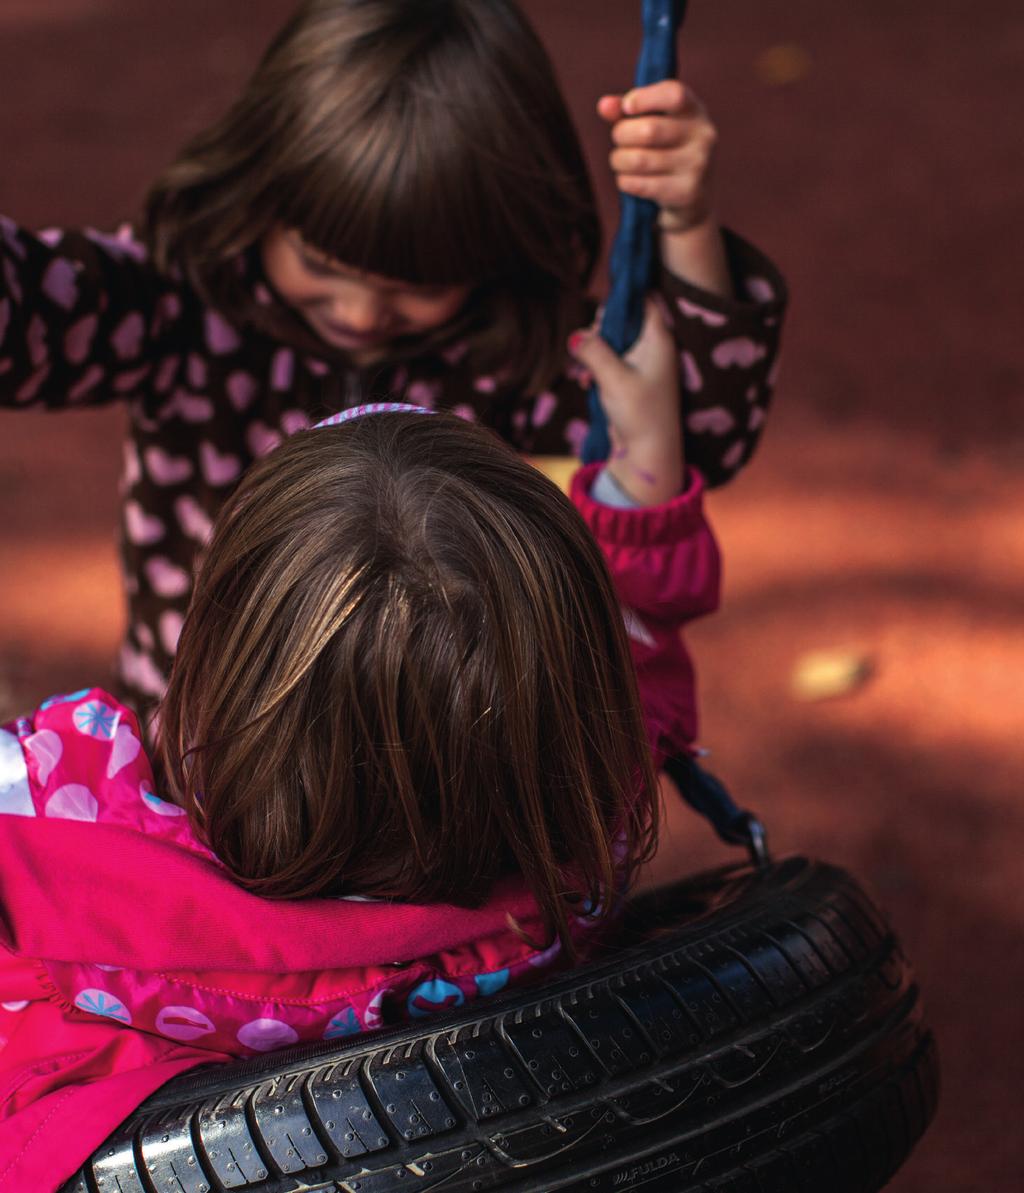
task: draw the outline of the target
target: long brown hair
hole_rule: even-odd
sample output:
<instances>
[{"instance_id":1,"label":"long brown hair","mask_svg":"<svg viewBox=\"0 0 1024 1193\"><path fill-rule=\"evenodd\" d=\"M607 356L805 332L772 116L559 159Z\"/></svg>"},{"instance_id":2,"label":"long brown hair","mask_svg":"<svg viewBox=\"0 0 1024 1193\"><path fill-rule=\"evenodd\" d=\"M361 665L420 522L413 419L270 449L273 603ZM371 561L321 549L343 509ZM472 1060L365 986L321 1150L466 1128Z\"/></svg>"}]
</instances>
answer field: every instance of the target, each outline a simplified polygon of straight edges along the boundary
<instances>
[{"instance_id":1,"label":"long brown hair","mask_svg":"<svg viewBox=\"0 0 1024 1193\"><path fill-rule=\"evenodd\" d=\"M207 843L244 886L267 897L357 895L478 906L501 876L521 872L538 902L545 927L573 953L568 931L574 898L601 902L636 862L649 856L656 831L655 785L623 620L601 552L574 507L555 486L487 431L451 416L390 413L297 434L251 469L222 513L198 576L160 717L159 751L167 782Z\"/></svg>"},{"instance_id":2,"label":"long brown hair","mask_svg":"<svg viewBox=\"0 0 1024 1193\"><path fill-rule=\"evenodd\" d=\"M512 0L305 0L269 48L242 95L221 120L195 138L150 190L142 230L158 268L181 270L207 301L231 314L253 310L238 263L276 223L297 229L308 243L345 264L412 283L472 285L477 288L469 308L475 363L535 392L550 380L563 360L565 338L583 318L585 293L600 249L599 220L583 153L547 54Z\"/></svg>"}]
</instances>

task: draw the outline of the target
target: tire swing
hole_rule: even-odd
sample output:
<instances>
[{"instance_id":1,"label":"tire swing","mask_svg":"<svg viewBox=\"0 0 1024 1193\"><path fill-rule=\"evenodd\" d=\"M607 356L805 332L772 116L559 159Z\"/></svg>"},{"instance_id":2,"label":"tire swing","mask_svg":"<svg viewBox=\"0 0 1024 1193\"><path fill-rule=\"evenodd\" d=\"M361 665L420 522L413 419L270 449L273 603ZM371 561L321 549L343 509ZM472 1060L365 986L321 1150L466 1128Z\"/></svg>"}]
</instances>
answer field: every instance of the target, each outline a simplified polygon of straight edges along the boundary
<instances>
[{"instance_id":1,"label":"tire swing","mask_svg":"<svg viewBox=\"0 0 1024 1193\"><path fill-rule=\"evenodd\" d=\"M658 1193L872 1193L887 1184L936 1112L938 1073L934 1040L923 1021L917 986L889 924L860 886L841 869L800 856L772 862L757 818L736 807L720 784L683 758L666 767L687 800L730 842L746 844L751 861L705 873L628 906L623 946L613 956L548 983L409 1026L195 1071L171 1081L138 1109L67 1184L62 1193L218 1193L236 1189L267 1193L411 1193L415 1190L608 1193L624 1189ZM639 333L653 253L653 205L624 196L602 334L621 353ZM637 85L673 75L675 33L686 5L680 0L643 0L645 39ZM604 417L594 393L587 459L608 454Z\"/></svg>"}]
</instances>

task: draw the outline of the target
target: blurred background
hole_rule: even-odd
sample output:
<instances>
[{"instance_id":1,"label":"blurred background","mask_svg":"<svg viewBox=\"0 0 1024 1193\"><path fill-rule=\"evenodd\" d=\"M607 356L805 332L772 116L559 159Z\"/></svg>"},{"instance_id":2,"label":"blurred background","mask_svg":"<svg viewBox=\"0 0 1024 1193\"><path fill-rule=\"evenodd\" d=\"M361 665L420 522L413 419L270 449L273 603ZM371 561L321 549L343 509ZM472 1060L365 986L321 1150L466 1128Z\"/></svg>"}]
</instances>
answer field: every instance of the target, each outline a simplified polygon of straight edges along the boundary
<instances>
[{"instance_id":1,"label":"blurred background","mask_svg":"<svg viewBox=\"0 0 1024 1193\"><path fill-rule=\"evenodd\" d=\"M1024 180L1019 126L1024 75L1024 14L1016 0L859 0L855 5L803 0L693 0L684 39L683 72L719 123L721 216L774 257L789 278L793 298L774 413L762 449L741 479L710 501L726 562L725 609L693 630L711 765L767 820L775 850L815 853L848 866L872 884L898 925L923 985L944 1058L944 1100L937 1123L891 1187L897 1193L1010 1189L1024 1178L1018 1106L1024 1069L1024 898L1021 893L1024 807L1024 434L1020 306ZM147 183L189 134L221 111L290 7L288 0L0 0L0 210L28 226L91 224L106 229L134 213ZM113 549L123 412L112 410L55 415L0 413L0 721L32 707L47 694L107 680L121 624L120 586ZM628 85L639 36L639 0L525 0L563 75L613 227L615 206L595 97ZM694 822L694 863L721 857L703 824Z\"/></svg>"}]
</instances>

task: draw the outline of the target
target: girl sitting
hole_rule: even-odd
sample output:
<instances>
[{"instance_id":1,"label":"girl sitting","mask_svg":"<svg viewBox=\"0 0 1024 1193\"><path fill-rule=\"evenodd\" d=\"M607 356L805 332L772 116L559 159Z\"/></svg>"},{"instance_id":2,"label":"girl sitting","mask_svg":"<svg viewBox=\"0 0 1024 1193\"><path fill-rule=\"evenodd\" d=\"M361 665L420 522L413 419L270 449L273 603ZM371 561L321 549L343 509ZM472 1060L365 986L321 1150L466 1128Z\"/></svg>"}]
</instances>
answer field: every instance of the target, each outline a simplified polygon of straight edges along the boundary
<instances>
[{"instance_id":1,"label":"girl sitting","mask_svg":"<svg viewBox=\"0 0 1024 1193\"><path fill-rule=\"evenodd\" d=\"M0 1190L54 1190L151 1091L185 1068L313 1040L329 1040L460 1005L590 957L613 931L620 901L658 844L656 768L665 752L685 749L695 734L691 672L678 627L717 603L718 553L702 514L702 478L694 469L684 478L673 343L653 312L627 362L594 344L583 345L601 375L616 448L611 464L580 469L570 500L488 431L448 415L404 410L346 416L293 436L250 471L221 515L198 575L160 719L154 766L133 713L98 688L57 697L0 731L0 1035ZM639 506L635 485L642 474L677 490L659 505Z\"/></svg>"}]
</instances>

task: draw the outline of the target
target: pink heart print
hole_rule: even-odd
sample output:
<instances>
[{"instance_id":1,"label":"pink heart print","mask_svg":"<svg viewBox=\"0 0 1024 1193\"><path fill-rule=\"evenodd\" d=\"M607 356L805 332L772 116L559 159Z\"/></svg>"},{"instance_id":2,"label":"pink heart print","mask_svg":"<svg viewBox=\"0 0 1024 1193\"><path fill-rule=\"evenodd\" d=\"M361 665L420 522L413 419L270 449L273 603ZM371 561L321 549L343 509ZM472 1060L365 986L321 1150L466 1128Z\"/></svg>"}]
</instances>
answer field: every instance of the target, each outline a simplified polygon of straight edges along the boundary
<instances>
[{"instance_id":1,"label":"pink heart print","mask_svg":"<svg viewBox=\"0 0 1024 1193\"><path fill-rule=\"evenodd\" d=\"M202 441L199 450L201 471L208 484L217 487L225 486L233 481L241 474L241 463L238 457L228 454L222 454L210 442Z\"/></svg>"},{"instance_id":2,"label":"pink heart print","mask_svg":"<svg viewBox=\"0 0 1024 1193\"><path fill-rule=\"evenodd\" d=\"M207 344L211 352L215 355L223 355L237 350L241 342L236 330L222 317L217 313L211 310L205 314L205 335Z\"/></svg>"},{"instance_id":3,"label":"pink heart print","mask_svg":"<svg viewBox=\"0 0 1024 1193\"><path fill-rule=\"evenodd\" d=\"M767 349L765 345L756 342L748 337L737 337L720 342L712 352L712 361L718 367L723 369L733 366L745 368L756 363L767 355Z\"/></svg>"},{"instance_id":4,"label":"pink heart print","mask_svg":"<svg viewBox=\"0 0 1024 1193\"><path fill-rule=\"evenodd\" d=\"M179 526L184 533L204 545L208 542L212 532L212 522L210 518L191 495L183 495L175 501L174 508Z\"/></svg>"},{"instance_id":5,"label":"pink heart print","mask_svg":"<svg viewBox=\"0 0 1024 1193\"><path fill-rule=\"evenodd\" d=\"M130 312L120 323L111 335L111 342L119 358L123 360L135 359L140 353L145 333L145 325L142 315L138 312Z\"/></svg>"},{"instance_id":6,"label":"pink heart print","mask_svg":"<svg viewBox=\"0 0 1024 1193\"><path fill-rule=\"evenodd\" d=\"M246 440L250 450L255 457L260 458L268 454L281 443L282 437L280 433L259 421L254 421L249 427L246 434Z\"/></svg>"},{"instance_id":7,"label":"pink heart print","mask_svg":"<svg viewBox=\"0 0 1024 1193\"><path fill-rule=\"evenodd\" d=\"M700 392L703 388L703 378L695 359L690 352L684 351L681 356L681 361L683 372L683 381L685 389L692 393Z\"/></svg>"},{"instance_id":8,"label":"pink heart print","mask_svg":"<svg viewBox=\"0 0 1024 1193\"><path fill-rule=\"evenodd\" d=\"M41 730L25 738L24 745L35 761L37 768L37 780L40 785L45 785L63 754L63 743L61 737L52 730Z\"/></svg>"},{"instance_id":9,"label":"pink heart print","mask_svg":"<svg viewBox=\"0 0 1024 1193\"><path fill-rule=\"evenodd\" d=\"M697 318L709 327L719 327L727 324L727 317L723 314L711 311L699 305L680 297L677 301L677 305L682 313L689 318Z\"/></svg>"},{"instance_id":10,"label":"pink heart print","mask_svg":"<svg viewBox=\"0 0 1024 1193\"><path fill-rule=\"evenodd\" d=\"M86 360L92 345L98 325L98 317L94 314L83 317L70 327L65 336L64 345L65 356L72 364L81 364Z\"/></svg>"},{"instance_id":11,"label":"pink heart print","mask_svg":"<svg viewBox=\"0 0 1024 1193\"><path fill-rule=\"evenodd\" d=\"M226 387L229 399L235 410L240 412L244 410L250 405L258 390L256 379L250 374L240 371L235 371L228 376L226 383Z\"/></svg>"},{"instance_id":12,"label":"pink heart print","mask_svg":"<svg viewBox=\"0 0 1024 1193\"><path fill-rule=\"evenodd\" d=\"M154 592L161 597L170 598L181 596L188 592L190 585L190 577L186 571L162 556L155 556L147 560L143 570Z\"/></svg>"},{"instance_id":13,"label":"pink heart print","mask_svg":"<svg viewBox=\"0 0 1024 1193\"><path fill-rule=\"evenodd\" d=\"M144 460L147 472L156 484L166 486L180 483L190 478L193 473L193 463L185 457L172 457L161 448L154 446L144 449Z\"/></svg>"},{"instance_id":14,"label":"pink heart print","mask_svg":"<svg viewBox=\"0 0 1024 1193\"><path fill-rule=\"evenodd\" d=\"M155 543L165 536L166 530L164 523L158 518L149 514L136 502L132 500L125 503L124 510L125 526L128 538L133 544L141 546Z\"/></svg>"},{"instance_id":15,"label":"pink heart print","mask_svg":"<svg viewBox=\"0 0 1024 1193\"><path fill-rule=\"evenodd\" d=\"M56 258L50 264L44 273L41 284L44 294L64 310L72 310L78 297L78 288L75 268L71 262L64 258Z\"/></svg>"},{"instance_id":16,"label":"pink heart print","mask_svg":"<svg viewBox=\"0 0 1024 1193\"><path fill-rule=\"evenodd\" d=\"M716 435L724 435L735 427L735 419L727 410L721 407L714 407L709 409L696 411L687 418L687 428L695 433L710 433Z\"/></svg>"}]
</instances>

